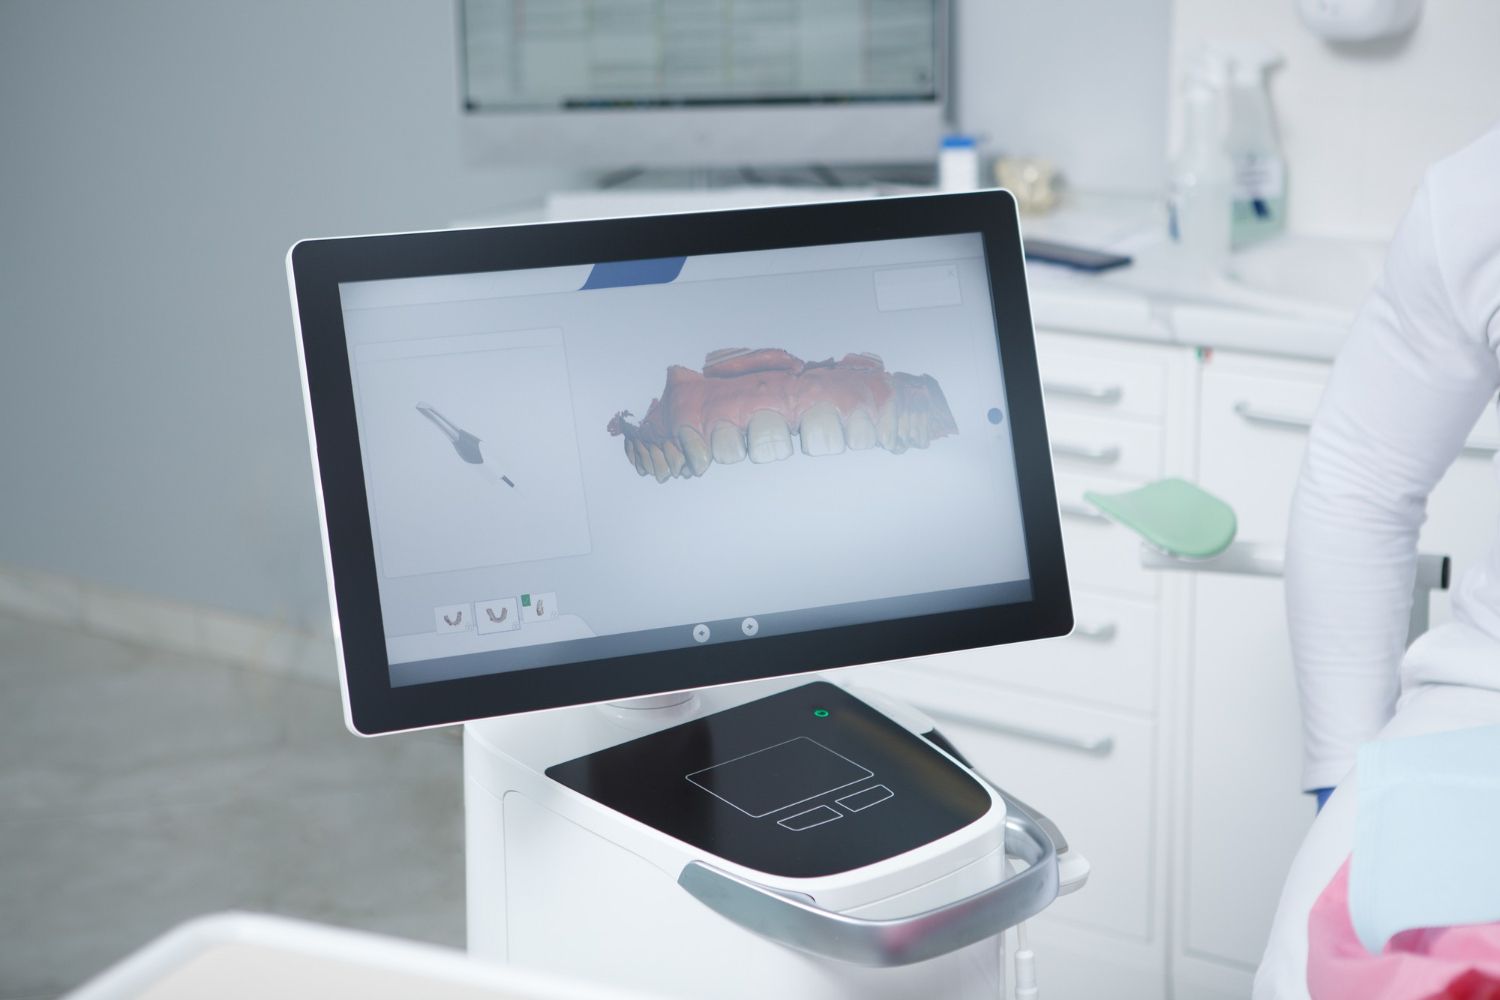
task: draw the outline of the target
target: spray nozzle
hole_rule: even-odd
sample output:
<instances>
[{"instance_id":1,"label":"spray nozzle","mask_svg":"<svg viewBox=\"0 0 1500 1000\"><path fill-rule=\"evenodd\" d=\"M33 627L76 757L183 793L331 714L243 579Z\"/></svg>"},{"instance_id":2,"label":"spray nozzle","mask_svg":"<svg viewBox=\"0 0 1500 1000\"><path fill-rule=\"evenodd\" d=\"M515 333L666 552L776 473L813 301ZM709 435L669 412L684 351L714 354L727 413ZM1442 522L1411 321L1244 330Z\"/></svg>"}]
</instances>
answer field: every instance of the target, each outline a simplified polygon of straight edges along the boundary
<instances>
[{"instance_id":1,"label":"spray nozzle","mask_svg":"<svg viewBox=\"0 0 1500 1000\"><path fill-rule=\"evenodd\" d=\"M1266 44L1257 42L1211 43L1202 47L1187 68L1186 76L1189 81L1199 81L1209 86L1222 87L1232 84L1261 86L1267 73L1284 62L1281 53Z\"/></svg>"}]
</instances>

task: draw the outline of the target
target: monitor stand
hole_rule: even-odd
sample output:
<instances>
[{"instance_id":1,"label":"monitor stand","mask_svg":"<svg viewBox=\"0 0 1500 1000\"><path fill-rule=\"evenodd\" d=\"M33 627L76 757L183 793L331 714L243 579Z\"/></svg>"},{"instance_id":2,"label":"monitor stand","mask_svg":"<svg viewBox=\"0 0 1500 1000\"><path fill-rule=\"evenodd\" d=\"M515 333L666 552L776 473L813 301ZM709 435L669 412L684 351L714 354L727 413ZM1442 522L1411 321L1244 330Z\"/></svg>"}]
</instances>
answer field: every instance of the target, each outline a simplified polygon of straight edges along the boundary
<instances>
[{"instance_id":1,"label":"monitor stand","mask_svg":"<svg viewBox=\"0 0 1500 1000\"><path fill-rule=\"evenodd\" d=\"M670 708L692 700L696 699L696 690L691 689L685 691L639 697L607 703L608 707L630 710L643 711Z\"/></svg>"},{"instance_id":2,"label":"monitor stand","mask_svg":"<svg viewBox=\"0 0 1500 1000\"><path fill-rule=\"evenodd\" d=\"M597 707L614 725L633 731L650 732L686 721L699 715L703 706L696 690L640 697L602 704Z\"/></svg>"}]
</instances>

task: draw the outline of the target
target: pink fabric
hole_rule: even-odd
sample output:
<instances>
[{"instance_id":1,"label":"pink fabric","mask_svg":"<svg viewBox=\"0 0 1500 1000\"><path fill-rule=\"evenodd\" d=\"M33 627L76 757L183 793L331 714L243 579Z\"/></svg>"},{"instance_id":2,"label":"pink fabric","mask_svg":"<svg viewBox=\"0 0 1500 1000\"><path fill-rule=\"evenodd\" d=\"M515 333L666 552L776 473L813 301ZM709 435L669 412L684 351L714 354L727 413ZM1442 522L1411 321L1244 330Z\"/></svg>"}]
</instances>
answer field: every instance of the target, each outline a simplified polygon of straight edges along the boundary
<instances>
[{"instance_id":1,"label":"pink fabric","mask_svg":"<svg viewBox=\"0 0 1500 1000\"><path fill-rule=\"evenodd\" d=\"M1312 907L1309 917L1308 989L1312 1000L1500 1000L1500 923L1404 931L1394 936L1378 956L1367 952L1356 936L1348 910L1348 863L1347 859Z\"/></svg>"}]
</instances>

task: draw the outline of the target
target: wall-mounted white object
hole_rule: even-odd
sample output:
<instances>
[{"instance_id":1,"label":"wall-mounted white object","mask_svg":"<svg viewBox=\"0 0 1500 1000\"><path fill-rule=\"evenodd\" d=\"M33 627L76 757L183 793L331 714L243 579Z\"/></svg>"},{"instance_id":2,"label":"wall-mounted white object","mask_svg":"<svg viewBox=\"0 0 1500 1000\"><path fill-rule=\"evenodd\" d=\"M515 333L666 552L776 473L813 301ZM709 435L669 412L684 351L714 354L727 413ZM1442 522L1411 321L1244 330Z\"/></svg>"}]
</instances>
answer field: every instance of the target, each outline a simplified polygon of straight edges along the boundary
<instances>
[{"instance_id":1,"label":"wall-mounted white object","mask_svg":"<svg viewBox=\"0 0 1500 1000\"><path fill-rule=\"evenodd\" d=\"M1415 24L1421 12L1423 0L1298 0L1298 8L1303 21L1312 31L1328 41L1343 42L1363 42L1399 36L1410 30Z\"/></svg>"}]
</instances>

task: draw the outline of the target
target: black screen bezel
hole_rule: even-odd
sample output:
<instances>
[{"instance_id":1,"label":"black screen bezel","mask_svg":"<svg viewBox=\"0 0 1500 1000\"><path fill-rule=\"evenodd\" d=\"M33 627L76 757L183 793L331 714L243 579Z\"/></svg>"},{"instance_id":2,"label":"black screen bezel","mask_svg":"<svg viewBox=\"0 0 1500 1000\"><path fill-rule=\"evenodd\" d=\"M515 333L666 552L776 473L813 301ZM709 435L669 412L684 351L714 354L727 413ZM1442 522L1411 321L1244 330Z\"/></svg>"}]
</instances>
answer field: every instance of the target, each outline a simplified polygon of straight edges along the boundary
<instances>
[{"instance_id":1,"label":"black screen bezel","mask_svg":"<svg viewBox=\"0 0 1500 1000\"><path fill-rule=\"evenodd\" d=\"M296 243L288 256L321 489L327 552L350 724L356 732L372 735L512 714L1063 635L1073 622L1014 198L1002 189L976 192L646 217L311 240ZM339 283L601 263L956 234L982 234L1013 440L1032 593L1029 601L782 635L392 687L379 599L374 548L357 427L351 372L338 288Z\"/></svg>"}]
</instances>

